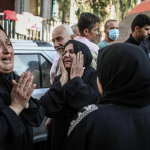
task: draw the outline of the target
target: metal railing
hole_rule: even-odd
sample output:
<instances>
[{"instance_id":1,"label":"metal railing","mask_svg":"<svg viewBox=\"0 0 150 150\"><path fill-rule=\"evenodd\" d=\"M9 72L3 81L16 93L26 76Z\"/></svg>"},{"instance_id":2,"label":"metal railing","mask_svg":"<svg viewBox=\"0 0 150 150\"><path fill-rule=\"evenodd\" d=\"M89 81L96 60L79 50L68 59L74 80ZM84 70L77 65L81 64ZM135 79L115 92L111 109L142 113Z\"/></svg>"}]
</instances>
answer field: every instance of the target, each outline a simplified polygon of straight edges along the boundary
<instances>
[{"instance_id":1,"label":"metal railing","mask_svg":"<svg viewBox=\"0 0 150 150\"><path fill-rule=\"evenodd\" d=\"M39 30L41 31L28 29L27 35L25 35L17 34L15 31L15 21L9 20L5 20L5 17L3 13L0 13L0 23L6 32L8 36L12 39L30 40L36 40L51 41L52 37L52 32L56 26L57 27L59 25L64 24L73 25L72 23L68 22L63 22L55 20L51 20L45 19L43 18L42 24L42 28Z\"/></svg>"}]
</instances>

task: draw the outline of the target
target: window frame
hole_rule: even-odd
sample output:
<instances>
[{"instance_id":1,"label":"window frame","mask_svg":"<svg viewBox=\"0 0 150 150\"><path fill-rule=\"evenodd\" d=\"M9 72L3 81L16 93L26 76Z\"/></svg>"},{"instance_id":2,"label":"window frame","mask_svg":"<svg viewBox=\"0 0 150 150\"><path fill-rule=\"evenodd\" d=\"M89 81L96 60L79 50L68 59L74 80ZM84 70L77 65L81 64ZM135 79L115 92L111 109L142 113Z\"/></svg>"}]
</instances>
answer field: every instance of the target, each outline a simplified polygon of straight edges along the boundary
<instances>
[{"instance_id":1,"label":"window frame","mask_svg":"<svg viewBox=\"0 0 150 150\"><path fill-rule=\"evenodd\" d=\"M34 89L38 89L51 88L49 87L42 87L43 83L42 85L42 74L41 61L41 57L39 56L42 56L51 66L52 68L52 64L43 54L39 53L23 53L17 52L13 54L16 55L38 55L38 64L39 68L40 80L40 87ZM50 82L50 81L49 80L49 82Z\"/></svg>"}]
</instances>

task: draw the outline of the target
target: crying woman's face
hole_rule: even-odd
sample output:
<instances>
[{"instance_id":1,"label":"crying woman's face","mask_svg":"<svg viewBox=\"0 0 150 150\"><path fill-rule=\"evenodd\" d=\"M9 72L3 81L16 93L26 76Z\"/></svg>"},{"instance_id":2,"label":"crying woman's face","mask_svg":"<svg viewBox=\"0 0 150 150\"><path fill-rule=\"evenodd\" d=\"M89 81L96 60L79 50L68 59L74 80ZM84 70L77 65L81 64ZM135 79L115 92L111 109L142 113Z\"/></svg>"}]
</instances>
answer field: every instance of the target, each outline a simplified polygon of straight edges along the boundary
<instances>
[{"instance_id":1,"label":"crying woman's face","mask_svg":"<svg viewBox=\"0 0 150 150\"><path fill-rule=\"evenodd\" d=\"M9 73L13 70L14 66L14 51L11 43L9 38L7 36L3 30L0 30L0 72L3 73Z\"/></svg>"}]
</instances>

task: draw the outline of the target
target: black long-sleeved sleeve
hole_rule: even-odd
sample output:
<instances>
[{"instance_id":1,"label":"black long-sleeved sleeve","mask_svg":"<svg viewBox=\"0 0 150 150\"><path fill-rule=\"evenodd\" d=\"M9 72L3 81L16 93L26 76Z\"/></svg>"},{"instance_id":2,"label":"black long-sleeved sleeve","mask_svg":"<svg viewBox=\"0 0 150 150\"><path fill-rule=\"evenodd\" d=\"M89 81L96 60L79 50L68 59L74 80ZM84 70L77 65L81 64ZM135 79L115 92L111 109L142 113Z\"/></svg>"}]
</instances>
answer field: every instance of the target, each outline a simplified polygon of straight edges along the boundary
<instances>
[{"instance_id":1,"label":"black long-sleeved sleeve","mask_svg":"<svg viewBox=\"0 0 150 150\"><path fill-rule=\"evenodd\" d=\"M45 95L40 98L40 103L44 108L46 112L46 116L49 117L53 117L51 118L59 116L60 113L64 106L66 102L65 101L64 94L64 90L61 85L60 80L59 80L55 82L52 86L45 94Z\"/></svg>"},{"instance_id":2,"label":"black long-sleeved sleeve","mask_svg":"<svg viewBox=\"0 0 150 150\"><path fill-rule=\"evenodd\" d=\"M41 104L44 108L46 112L46 116L54 118L54 117L63 116L63 112L65 116L67 111L63 110L67 107L65 106L68 105L70 106L67 108L70 113L73 112L77 111L81 108L87 105L96 103L99 99L100 97L100 93L99 93L96 81L96 75L97 77L96 71L91 78L89 80L88 84L85 84L81 77L76 77L70 80L62 87L60 81L61 80L57 80L52 86L45 94L45 95L41 97L40 102Z\"/></svg>"},{"instance_id":3,"label":"black long-sleeved sleeve","mask_svg":"<svg viewBox=\"0 0 150 150\"><path fill-rule=\"evenodd\" d=\"M20 115L23 117L27 124L31 126L36 127L40 126L40 124L41 124L43 120L45 115L45 111L44 109L40 104L37 99L35 99L31 97L29 103L29 107L28 109L24 109L21 113Z\"/></svg>"},{"instance_id":4,"label":"black long-sleeved sleeve","mask_svg":"<svg viewBox=\"0 0 150 150\"><path fill-rule=\"evenodd\" d=\"M64 85L64 88L66 92L65 93L66 98L70 106L74 109L78 111L81 108L85 106L91 104L96 104L100 97L100 93L99 93L96 81L96 75L95 77L96 73L91 79L89 83L90 84L85 84L83 80L81 79L83 78L77 77L76 77L69 81Z\"/></svg>"},{"instance_id":5,"label":"black long-sleeved sleeve","mask_svg":"<svg viewBox=\"0 0 150 150\"><path fill-rule=\"evenodd\" d=\"M32 132L32 128L28 126L39 126L44 118L45 111L44 110L40 105L38 102L39 101L32 98L31 97L29 104L29 108L22 111L18 117L15 112L8 106L5 105L0 97L0 120L0 149L3 150L8 149L8 146L14 145L18 147L18 149L22 149L24 145L28 144L29 142L27 141L31 141L33 137ZM31 134L29 137L29 133Z\"/></svg>"}]
</instances>

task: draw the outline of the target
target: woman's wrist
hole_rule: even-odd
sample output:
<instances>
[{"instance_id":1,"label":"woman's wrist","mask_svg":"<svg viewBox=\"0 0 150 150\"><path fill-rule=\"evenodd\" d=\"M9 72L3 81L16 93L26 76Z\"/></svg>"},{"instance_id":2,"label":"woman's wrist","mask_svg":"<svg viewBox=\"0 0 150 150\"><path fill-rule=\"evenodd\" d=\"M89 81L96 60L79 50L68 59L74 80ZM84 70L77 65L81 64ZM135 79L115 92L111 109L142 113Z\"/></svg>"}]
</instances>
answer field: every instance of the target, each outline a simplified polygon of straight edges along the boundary
<instances>
[{"instance_id":1,"label":"woman's wrist","mask_svg":"<svg viewBox=\"0 0 150 150\"><path fill-rule=\"evenodd\" d=\"M67 83L68 79L67 77L62 75L60 79L61 86L62 86Z\"/></svg>"},{"instance_id":2,"label":"woman's wrist","mask_svg":"<svg viewBox=\"0 0 150 150\"><path fill-rule=\"evenodd\" d=\"M23 107L20 105L18 105L13 103L9 106L17 115L17 116L21 113L24 108L25 107Z\"/></svg>"}]
</instances>

